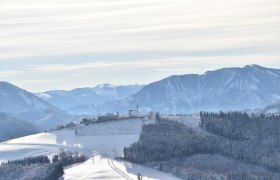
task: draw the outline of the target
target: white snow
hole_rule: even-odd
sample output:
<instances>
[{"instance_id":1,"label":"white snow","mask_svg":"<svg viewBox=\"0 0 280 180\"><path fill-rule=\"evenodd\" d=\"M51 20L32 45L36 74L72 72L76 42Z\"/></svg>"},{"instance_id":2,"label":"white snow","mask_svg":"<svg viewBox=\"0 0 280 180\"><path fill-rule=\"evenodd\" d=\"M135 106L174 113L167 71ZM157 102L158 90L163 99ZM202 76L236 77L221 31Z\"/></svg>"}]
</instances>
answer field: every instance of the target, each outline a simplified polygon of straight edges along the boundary
<instances>
[{"instance_id":1,"label":"white snow","mask_svg":"<svg viewBox=\"0 0 280 180\"><path fill-rule=\"evenodd\" d=\"M271 75L275 77L279 77L279 74L276 73L269 70L266 71L266 72Z\"/></svg>"},{"instance_id":2,"label":"white snow","mask_svg":"<svg viewBox=\"0 0 280 180\"><path fill-rule=\"evenodd\" d=\"M128 146L134 142L138 141L140 133L139 131L131 134L128 128L124 128L120 130L120 134L110 134L94 135L76 136L73 130L68 129L55 131L46 133L42 133L11 140L0 144L0 163L8 160L12 160L32 156L44 155L51 156L54 154L58 153L59 149L62 148L73 151L78 151L83 153L89 157L92 157L88 161L65 168L65 173L63 178L66 180L107 179L115 179L119 180L124 179L137 179L137 174L140 173L143 175L143 179L149 179L174 180L178 178L166 173L149 168L126 162L113 160L114 152L119 156L122 156L123 148ZM112 122L112 126L110 123L97 124L98 128L101 131L109 132L111 128L113 128L116 122ZM135 127L142 126L139 120L134 119L130 122L135 123ZM119 123L125 126L131 123L127 121L121 122ZM94 164L92 160L94 154ZM87 132L90 128L90 126L88 126ZM93 126L92 129L96 129Z\"/></svg>"},{"instance_id":3,"label":"white snow","mask_svg":"<svg viewBox=\"0 0 280 180\"><path fill-rule=\"evenodd\" d=\"M138 173L142 174L144 180L152 179L169 180L175 180L180 179L168 174L155 170L141 166L125 162L116 161L106 157L103 157L98 155L81 164L67 168L65 171L65 175L63 176L65 180L89 180L93 179L98 180L110 179L117 180L122 180L124 179L133 180L137 179L137 175Z\"/></svg>"},{"instance_id":4,"label":"white snow","mask_svg":"<svg viewBox=\"0 0 280 180\"><path fill-rule=\"evenodd\" d=\"M34 95L38 95L36 96L43 99L47 99L51 98L51 95L50 95L46 93L39 93Z\"/></svg>"},{"instance_id":5,"label":"white snow","mask_svg":"<svg viewBox=\"0 0 280 180\"><path fill-rule=\"evenodd\" d=\"M176 121L182 123L188 127L193 128L191 129L195 130L202 135L207 136L212 134L199 127L200 121L200 117L188 117L172 116L167 116L166 118L170 120Z\"/></svg>"},{"instance_id":6,"label":"white snow","mask_svg":"<svg viewBox=\"0 0 280 180\"><path fill-rule=\"evenodd\" d=\"M18 144L16 143L23 144L33 143L36 144L53 144L53 145L57 144L56 140L56 136L55 134L47 133L39 133L41 134L37 134L23 137L11 140L6 143L11 144Z\"/></svg>"},{"instance_id":7,"label":"white snow","mask_svg":"<svg viewBox=\"0 0 280 180\"><path fill-rule=\"evenodd\" d=\"M87 94L83 94L78 96L79 97L86 97L92 95L88 93Z\"/></svg>"}]
</instances>

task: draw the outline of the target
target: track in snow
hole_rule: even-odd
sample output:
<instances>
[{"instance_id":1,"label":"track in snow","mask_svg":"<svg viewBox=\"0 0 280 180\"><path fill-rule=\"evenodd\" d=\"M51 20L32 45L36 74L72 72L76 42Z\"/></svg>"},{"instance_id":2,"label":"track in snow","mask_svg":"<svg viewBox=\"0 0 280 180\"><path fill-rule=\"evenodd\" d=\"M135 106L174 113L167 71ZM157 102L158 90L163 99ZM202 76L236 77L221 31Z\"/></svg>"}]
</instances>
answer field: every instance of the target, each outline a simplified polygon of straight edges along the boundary
<instances>
[{"instance_id":1,"label":"track in snow","mask_svg":"<svg viewBox=\"0 0 280 180\"><path fill-rule=\"evenodd\" d=\"M113 162L109 157L108 159L108 163L111 168L123 177L128 180L134 180L131 178L124 172L115 166Z\"/></svg>"}]
</instances>

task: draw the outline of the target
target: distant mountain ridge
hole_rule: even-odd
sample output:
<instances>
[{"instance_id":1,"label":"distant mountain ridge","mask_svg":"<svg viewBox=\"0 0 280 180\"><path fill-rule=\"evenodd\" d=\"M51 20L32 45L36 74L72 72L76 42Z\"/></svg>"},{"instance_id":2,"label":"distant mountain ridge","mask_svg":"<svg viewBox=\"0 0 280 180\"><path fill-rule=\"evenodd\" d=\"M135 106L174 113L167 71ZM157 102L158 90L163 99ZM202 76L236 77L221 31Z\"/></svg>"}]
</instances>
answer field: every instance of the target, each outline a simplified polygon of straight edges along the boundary
<instances>
[{"instance_id":1,"label":"distant mountain ridge","mask_svg":"<svg viewBox=\"0 0 280 180\"><path fill-rule=\"evenodd\" d=\"M109 84L105 84L90 88L79 88L68 91L58 90L39 93L35 95L6 82L0 82L0 112L8 113L15 117L46 127L51 127L72 120L73 116L64 111L74 114L89 114L93 115L102 114L109 112L118 112L127 114L129 109L134 109L138 103L142 111L158 111L167 114L187 113L203 111L217 111L250 110L259 109L268 106L263 112L272 112L268 109L278 105L273 103L280 100L280 70L254 65L249 65L242 68L225 68L207 72L203 74L174 75L159 81L146 85L114 86Z\"/></svg>"},{"instance_id":2,"label":"distant mountain ridge","mask_svg":"<svg viewBox=\"0 0 280 180\"><path fill-rule=\"evenodd\" d=\"M77 88L69 91L61 90L54 90L36 94L37 96L45 101L58 107L70 113L75 114L87 114L91 112L96 106L102 104L106 102L114 101L129 97L131 95L138 92L144 85L134 85L120 86L116 86L109 84L102 84L95 87Z\"/></svg>"},{"instance_id":3,"label":"distant mountain ridge","mask_svg":"<svg viewBox=\"0 0 280 180\"><path fill-rule=\"evenodd\" d=\"M55 127L57 125L69 121L73 118L69 114L44 101L33 94L29 92L11 84L7 82L0 82L0 111L7 114L11 114L13 117L25 120L29 122L45 128Z\"/></svg>"},{"instance_id":4,"label":"distant mountain ridge","mask_svg":"<svg viewBox=\"0 0 280 180\"><path fill-rule=\"evenodd\" d=\"M150 84L144 87L137 93L125 99L109 103L96 107L94 113L100 113L112 111L117 111L125 113L129 109L135 107L138 103L143 110L148 111L152 110L161 112L167 114L184 113L204 111L224 111L249 109L254 109L266 106L267 105L280 99L280 70L278 69L267 68L256 65L249 65L242 68L225 68L213 71L209 71L201 75L195 74L171 76L162 80Z\"/></svg>"},{"instance_id":5,"label":"distant mountain ridge","mask_svg":"<svg viewBox=\"0 0 280 180\"><path fill-rule=\"evenodd\" d=\"M32 134L39 133L41 130L41 128L29 122L22 120L17 119L4 113L0 113L0 142L13 138L17 138L23 136L31 135Z\"/></svg>"}]
</instances>

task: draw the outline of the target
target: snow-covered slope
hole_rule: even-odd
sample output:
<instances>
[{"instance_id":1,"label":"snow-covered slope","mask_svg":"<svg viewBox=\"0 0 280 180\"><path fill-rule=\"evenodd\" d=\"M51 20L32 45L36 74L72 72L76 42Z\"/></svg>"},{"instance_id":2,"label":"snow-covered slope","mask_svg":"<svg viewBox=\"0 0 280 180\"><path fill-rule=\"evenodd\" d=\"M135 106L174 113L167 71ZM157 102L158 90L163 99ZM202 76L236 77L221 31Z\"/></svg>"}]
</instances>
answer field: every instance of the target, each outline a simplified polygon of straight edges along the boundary
<instances>
[{"instance_id":1,"label":"snow-covered slope","mask_svg":"<svg viewBox=\"0 0 280 180\"><path fill-rule=\"evenodd\" d=\"M56 108L46 103L32 94L9 83L5 82L0 82L0 108L2 112L13 113L20 113L30 111L37 111L46 109L57 110Z\"/></svg>"},{"instance_id":2,"label":"snow-covered slope","mask_svg":"<svg viewBox=\"0 0 280 180\"><path fill-rule=\"evenodd\" d=\"M180 179L170 174L165 173L149 168L134 164L126 162L119 161L113 160L109 158L97 155L93 158L89 160L82 164L75 166L69 168L65 170L65 175L63 176L65 180L78 180L76 179L85 180L105 180L103 179L110 180L137 180L138 173L143 174L143 180L178 180Z\"/></svg>"},{"instance_id":3,"label":"snow-covered slope","mask_svg":"<svg viewBox=\"0 0 280 180\"><path fill-rule=\"evenodd\" d=\"M261 113L280 113L280 101L276 101L278 102L275 102L267 106L261 110Z\"/></svg>"},{"instance_id":4,"label":"snow-covered slope","mask_svg":"<svg viewBox=\"0 0 280 180\"><path fill-rule=\"evenodd\" d=\"M16 117L33 123L39 126L46 128L53 127L58 124L71 120L72 118L70 115L63 111L46 102L29 92L6 82L0 82L0 112L9 113Z\"/></svg>"},{"instance_id":5,"label":"snow-covered slope","mask_svg":"<svg viewBox=\"0 0 280 180\"><path fill-rule=\"evenodd\" d=\"M11 138L17 138L22 136L26 136L32 134L38 133L40 132L40 128L33 124L29 122L17 119L6 114L2 113L0 113L0 142L7 140Z\"/></svg>"},{"instance_id":6,"label":"snow-covered slope","mask_svg":"<svg viewBox=\"0 0 280 180\"><path fill-rule=\"evenodd\" d=\"M74 89L70 91L58 90L51 91L35 94L40 98L66 111L73 114L90 114L92 110L97 105L105 103L105 102L119 100L127 97L139 91L143 86L143 85L116 86L108 84L104 84L91 88L80 88Z\"/></svg>"},{"instance_id":7,"label":"snow-covered slope","mask_svg":"<svg viewBox=\"0 0 280 180\"><path fill-rule=\"evenodd\" d=\"M117 151L119 156L122 156L122 152L124 147L128 146L134 142L138 141L140 133L139 130L132 134L130 129L126 128L122 128L117 131L115 131L116 122L109 122L86 126L82 126L78 127L78 136L75 135L75 129L67 129L54 131L46 133L42 133L33 135L11 140L4 143L0 144L0 162L2 161L14 159L14 157L18 152L14 150L9 149L8 147L12 148L14 144L20 152L24 151L28 152L27 154L19 153L24 156L33 155L32 151L29 152L25 150L29 144L32 149L37 149L34 154L39 154L39 152L47 152L45 151L54 152L58 147L73 148L82 148L89 157L94 152L112 157L114 153L113 150ZM120 125L118 126L126 126L135 129L141 129L142 125L142 120L138 119L129 119L131 120L119 121ZM95 132L97 128L102 134ZM114 134L110 133L115 130ZM3 151L2 150L3 147L6 147ZM23 145L23 148L18 147ZM3 155L4 152L7 155ZM37 145L44 145L42 146Z\"/></svg>"},{"instance_id":8,"label":"snow-covered slope","mask_svg":"<svg viewBox=\"0 0 280 180\"><path fill-rule=\"evenodd\" d=\"M108 132L109 134L95 135L95 133L89 133L89 130L95 131L94 125L78 128L79 131L87 129L86 135L75 135L75 130L67 129L33 135L20 138L5 142L6 143L0 143L0 163L4 161L17 159L30 156L46 155L50 156L59 152L59 149L63 148L67 150L82 152L92 158L85 162L72 166L66 167L65 172L64 179L69 180L84 179L82 180L97 179L119 180L128 179L137 179L137 174L141 172L144 180L149 179L172 180L180 179L171 175L152 169L126 162L113 160L113 155L116 154L121 157L122 155L123 148L139 140L139 132L135 132L134 134L130 134L130 131L126 128L120 129L118 134L110 134L109 132L115 127L107 123L102 124L98 124L98 129L104 132ZM123 125L130 124L129 126L135 129L142 127L142 120L136 119L131 119L131 122L127 121L119 122ZM110 122L115 125L116 122ZM91 157L93 154L95 158Z\"/></svg>"},{"instance_id":9,"label":"snow-covered slope","mask_svg":"<svg viewBox=\"0 0 280 180\"><path fill-rule=\"evenodd\" d=\"M252 109L263 107L275 101L280 99L280 70L267 68L256 65L250 65L243 68L226 68L207 72L201 75L195 74L176 76L172 76L157 82L152 83L144 87L137 93L123 100L105 104L96 108L96 112L116 111L125 112L129 109L135 107L138 103L141 108L148 111L150 110L159 111L165 113L182 113L204 111L235 110Z\"/></svg>"}]
</instances>

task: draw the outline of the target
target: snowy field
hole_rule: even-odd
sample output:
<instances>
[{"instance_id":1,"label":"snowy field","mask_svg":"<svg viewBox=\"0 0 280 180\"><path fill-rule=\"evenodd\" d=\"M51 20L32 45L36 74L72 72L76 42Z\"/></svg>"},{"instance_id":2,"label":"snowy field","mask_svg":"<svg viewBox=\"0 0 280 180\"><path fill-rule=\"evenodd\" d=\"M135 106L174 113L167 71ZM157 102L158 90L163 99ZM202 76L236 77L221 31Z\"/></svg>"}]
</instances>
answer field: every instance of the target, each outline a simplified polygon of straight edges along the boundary
<instances>
[{"instance_id":1,"label":"snowy field","mask_svg":"<svg viewBox=\"0 0 280 180\"><path fill-rule=\"evenodd\" d=\"M60 130L46 133L42 133L11 140L0 144L0 162L33 156L44 155L52 156L54 154L58 153L60 148L63 148L67 150L82 152L91 158L86 162L68 167L65 170L64 179L72 180L81 179L79 180L90 179L136 179L138 173L142 174L144 179L159 179L174 180L178 178L169 174L149 168L125 162L113 160L114 153L121 157L122 155L123 148L128 146L134 142L138 141L140 133L139 128L143 127L142 126L143 121L134 119L130 121L128 120L121 122L109 122L101 124L84 127L85 134L76 136L74 130ZM123 126L129 126L127 127L121 127Z\"/></svg>"},{"instance_id":2,"label":"snowy field","mask_svg":"<svg viewBox=\"0 0 280 180\"><path fill-rule=\"evenodd\" d=\"M166 118L169 120L176 121L182 123L188 127L189 127L195 130L201 134L202 135L207 136L212 135L214 135L210 133L199 127L200 121L200 117L188 117L172 116L167 116Z\"/></svg>"},{"instance_id":3,"label":"snowy field","mask_svg":"<svg viewBox=\"0 0 280 180\"><path fill-rule=\"evenodd\" d=\"M165 116L167 117L163 117L169 120L176 121L184 124L189 127L195 128L199 128L200 118L201 117L189 117L173 116Z\"/></svg>"},{"instance_id":4,"label":"snowy field","mask_svg":"<svg viewBox=\"0 0 280 180\"><path fill-rule=\"evenodd\" d=\"M62 177L66 180L89 180L93 179L98 180L110 179L117 180L123 179L132 180L137 180L137 174L140 173L143 175L143 179L149 179L172 180L176 180L180 179L169 174L163 173L161 171L157 171L153 169L133 164L126 162L116 161L106 157L96 156L83 163L66 168L65 173L66 174Z\"/></svg>"}]
</instances>

